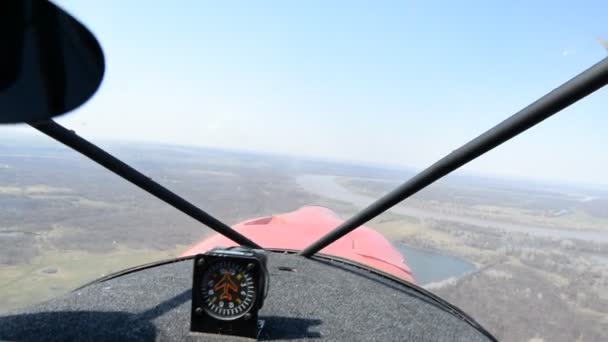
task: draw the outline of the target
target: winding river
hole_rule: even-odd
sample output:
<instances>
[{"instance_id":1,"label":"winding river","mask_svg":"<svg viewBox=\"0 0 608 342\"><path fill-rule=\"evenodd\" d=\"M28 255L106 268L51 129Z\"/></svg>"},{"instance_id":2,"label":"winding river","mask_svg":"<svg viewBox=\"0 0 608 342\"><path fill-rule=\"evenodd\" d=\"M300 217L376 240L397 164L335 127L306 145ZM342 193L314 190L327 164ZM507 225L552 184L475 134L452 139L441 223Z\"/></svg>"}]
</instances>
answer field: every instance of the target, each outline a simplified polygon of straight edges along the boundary
<instances>
[{"instance_id":1,"label":"winding river","mask_svg":"<svg viewBox=\"0 0 608 342\"><path fill-rule=\"evenodd\" d=\"M573 239L594 242L608 243L608 232L592 231L581 231L558 229L544 227L524 225L495 220L445 213L417 208L409 207L402 204L391 208L392 212L403 215L424 219L444 220L478 227L495 229L505 231L525 233L536 237L556 239ZM296 177L297 183L306 191L319 196L348 203L360 208L365 207L375 201L376 198L358 193L347 188L336 182L336 177L328 175L315 175L309 174Z\"/></svg>"}]
</instances>

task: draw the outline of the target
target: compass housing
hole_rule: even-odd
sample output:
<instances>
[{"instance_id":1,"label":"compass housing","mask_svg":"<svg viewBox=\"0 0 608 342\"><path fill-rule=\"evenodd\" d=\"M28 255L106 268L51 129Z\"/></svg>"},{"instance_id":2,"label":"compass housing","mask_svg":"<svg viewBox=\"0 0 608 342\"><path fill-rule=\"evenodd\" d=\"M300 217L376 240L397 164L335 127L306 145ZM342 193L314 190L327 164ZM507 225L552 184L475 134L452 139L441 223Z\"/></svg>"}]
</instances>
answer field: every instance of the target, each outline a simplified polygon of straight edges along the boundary
<instances>
[{"instance_id":1,"label":"compass housing","mask_svg":"<svg viewBox=\"0 0 608 342\"><path fill-rule=\"evenodd\" d=\"M195 255L194 263L192 295L191 332L229 335L256 338L259 333L258 312L262 306L267 293L268 285L267 257L263 250L240 247L216 248L204 254Z\"/></svg>"}]
</instances>

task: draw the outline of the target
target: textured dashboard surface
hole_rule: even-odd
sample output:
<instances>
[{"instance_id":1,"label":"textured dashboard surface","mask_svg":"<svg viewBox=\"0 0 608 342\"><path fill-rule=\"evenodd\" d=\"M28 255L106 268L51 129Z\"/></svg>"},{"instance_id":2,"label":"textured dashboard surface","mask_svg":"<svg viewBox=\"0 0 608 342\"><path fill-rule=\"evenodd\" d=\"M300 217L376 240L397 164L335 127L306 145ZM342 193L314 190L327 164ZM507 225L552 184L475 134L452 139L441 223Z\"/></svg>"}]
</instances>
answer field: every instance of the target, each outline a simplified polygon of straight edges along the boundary
<instances>
[{"instance_id":1,"label":"textured dashboard surface","mask_svg":"<svg viewBox=\"0 0 608 342\"><path fill-rule=\"evenodd\" d=\"M320 339L354 341L488 341L486 337L462 319L440 308L437 304L403 285L362 269L337 262L307 259L287 254L272 253L269 257L270 285L269 294L259 316L266 322L259 340L291 341L306 339ZM37 341L63 341L72 340L119 341L123 340L194 341L211 339L189 334L192 269L192 259L143 270L90 286L21 311L0 316L0 340ZM211 340L232 340L219 337Z\"/></svg>"}]
</instances>

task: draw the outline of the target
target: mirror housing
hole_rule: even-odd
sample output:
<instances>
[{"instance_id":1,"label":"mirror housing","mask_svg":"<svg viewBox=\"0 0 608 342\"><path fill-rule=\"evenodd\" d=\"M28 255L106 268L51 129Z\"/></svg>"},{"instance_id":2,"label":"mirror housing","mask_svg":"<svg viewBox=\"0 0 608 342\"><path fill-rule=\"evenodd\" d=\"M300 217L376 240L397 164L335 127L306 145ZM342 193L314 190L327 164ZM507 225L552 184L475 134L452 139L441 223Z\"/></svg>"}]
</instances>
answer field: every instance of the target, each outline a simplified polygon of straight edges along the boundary
<instances>
[{"instance_id":1,"label":"mirror housing","mask_svg":"<svg viewBox=\"0 0 608 342\"><path fill-rule=\"evenodd\" d=\"M0 123L16 123L41 121L66 113L78 107L88 100L99 89L105 70L105 61L101 47L94 35L79 22L60 8L46 0L5 0L0 2Z\"/></svg>"}]
</instances>

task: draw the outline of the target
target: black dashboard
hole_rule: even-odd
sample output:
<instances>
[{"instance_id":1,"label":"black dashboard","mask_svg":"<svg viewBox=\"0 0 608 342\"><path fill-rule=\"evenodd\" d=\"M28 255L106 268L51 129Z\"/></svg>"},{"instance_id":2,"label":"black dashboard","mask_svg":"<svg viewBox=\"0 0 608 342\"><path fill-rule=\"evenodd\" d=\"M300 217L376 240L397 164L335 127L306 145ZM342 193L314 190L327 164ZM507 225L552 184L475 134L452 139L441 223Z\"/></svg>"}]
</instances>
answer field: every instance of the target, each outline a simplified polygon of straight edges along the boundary
<instances>
[{"instance_id":1,"label":"black dashboard","mask_svg":"<svg viewBox=\"0 0 608 342\"><path fill-rule=\"evenodd\" d=\"M269 292L258 317L265 322L258 340L288 341L314 339L353 341L490 341L494 339L472 320L446 307L436 300L425 295L415 287L355 266L318 257L309 259L290 254L273 252L268 254ZM0 316L0 340L43 341L198 341L219 340L223 341L239 339L233 336L201 335L190 332L193 259L186 259L129 272L91 284L52 300L20 311Z\"/></svg>"}]
</instances>

